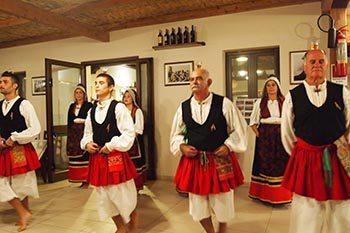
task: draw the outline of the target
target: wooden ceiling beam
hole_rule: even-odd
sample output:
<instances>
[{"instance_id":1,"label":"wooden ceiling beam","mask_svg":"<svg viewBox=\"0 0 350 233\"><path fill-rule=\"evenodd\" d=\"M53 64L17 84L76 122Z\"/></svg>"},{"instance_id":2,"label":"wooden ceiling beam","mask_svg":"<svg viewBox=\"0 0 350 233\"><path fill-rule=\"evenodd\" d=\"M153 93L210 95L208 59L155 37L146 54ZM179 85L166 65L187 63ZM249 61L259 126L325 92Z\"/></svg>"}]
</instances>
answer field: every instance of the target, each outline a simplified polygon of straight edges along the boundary
<instances>
[{"instance_id":1,"label":"wooden ceiling beam","mask_svg":"<svg viewBox=\"0 0 350 233\"><path fill-rule=\"evenodd\" d=\"M67 18L59 14L41 9L30 4L17 0L1 0L0 10L12 15L32 21L49 26L60 29L68 34L72 34L72 36L83 36L105 42L109 42L109 32L97 30L97 29L81 23L69 18Z\"/></svg>"},{"instance_id":2,"label":"wooden ceiling beam","mask_svg":"<svg viewBox=\"0 0 350 233\"><path fill-rule=\"evenodd\" d=\"M74 35L70 34L66 34L62 33L62 34L55 33L53 34L41 36L38 36L27 38L9 41L5 41L0 43L0 48L5 48L18 46L31 44L43 42L47 42L49 41L62 39L74 37Z\"/></svg>"},{"instance_id":3,"label":"wooden ceiling beam","mask_svg":"<svg viewBox=\"0 0 350 233\"><path fill-rule=\"evenodd\" d=\"M332 8L332 3L333 5L334 0L322 0L321 3L321 9L322 13L329 13Z\"/></svg>"},{"instance_id":4,"label":"wooden ceiling beam","mask_svg":"<svg viewBox=\"0 0 350 233\"><path fill-rule=\"evenodd\" d=\"M24 19L18 18L7 18L9 19L1 20L0 21L0 28L12 26L19 25L29 22L29 21Z\"/></svg>"},{"instance_id":5,"label":"wooden ceiling beam","mask_svg":"<svg viewBox=\"0 0 350 233\"><path fill-rule=\"evenodd\" d=\"M350 0L333 0L332 8L334 9L338 8L342 8L343 9L348 7L349 3Z\"/></svg>"},{"instance_id":6,"label":"wooden ceiling beam","mask_svg":"<svg viewBox=\"0 0 350 233\"><path fill-rule=\"evenodd\" d=\"M151 18L144 18L126 22L118 23L114 23L110 25L105 25L106 30L110 30L109 31L142 26L172 22L213 16L242 12L278 7L301 4L306 3L319 2L319 0L278 0L264 1L248 0L243 2L226 5L219 6L208 8L204 8L193 10L173 13L173 14L160 15L156 15Z\"/></svg>"}]
</instances>

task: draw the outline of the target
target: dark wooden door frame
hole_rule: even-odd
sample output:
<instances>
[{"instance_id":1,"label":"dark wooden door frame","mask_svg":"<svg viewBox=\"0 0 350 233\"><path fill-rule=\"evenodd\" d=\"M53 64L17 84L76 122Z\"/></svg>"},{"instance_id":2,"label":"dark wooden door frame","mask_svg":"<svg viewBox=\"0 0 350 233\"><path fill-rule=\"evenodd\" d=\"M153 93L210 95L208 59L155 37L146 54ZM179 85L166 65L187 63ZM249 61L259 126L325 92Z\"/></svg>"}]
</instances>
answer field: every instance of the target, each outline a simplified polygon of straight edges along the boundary
<instances>
[{"instance_id":1,"label":"dark wooden door frame","mask_svg":"<svg viewBox=\"0 0 350 233\"><path fill-rule=\"evenodd\" d=\"M53 138L54 134L53 121L52 90L52 65L65 66L67 67L78 68L80 69L81 78L81 82L85 85L86 81L85 76L85 70L81 64L64 61L46 58L45 59L45 72L46 94L46 128L47 144L48 160L47 165L49 166L47 169L48 175L47 173L48 182L54 182L54 154L55 156L54 149L54 140Z\"/></svg>"}]
</instances>

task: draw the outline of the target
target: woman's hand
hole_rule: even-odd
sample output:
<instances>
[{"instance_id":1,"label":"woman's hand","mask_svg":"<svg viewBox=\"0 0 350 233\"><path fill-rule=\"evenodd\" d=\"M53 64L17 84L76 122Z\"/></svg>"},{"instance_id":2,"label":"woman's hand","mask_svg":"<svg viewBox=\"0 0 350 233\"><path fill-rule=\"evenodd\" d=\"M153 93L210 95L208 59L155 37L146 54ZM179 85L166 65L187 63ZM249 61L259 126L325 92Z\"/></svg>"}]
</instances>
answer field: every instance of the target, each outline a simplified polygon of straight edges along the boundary
<instances>
[{"instance_id":1,"label":"woman's hand","mask_svg":"<svg viewBox=\"0 0 350 233\"><path fill-rule=\"evenodd\" d=\"M253 131L257 138L258 136L259 138L259 132L256 124L253 125L249 127L251 127Z\"/></svg>"}]
</instances>

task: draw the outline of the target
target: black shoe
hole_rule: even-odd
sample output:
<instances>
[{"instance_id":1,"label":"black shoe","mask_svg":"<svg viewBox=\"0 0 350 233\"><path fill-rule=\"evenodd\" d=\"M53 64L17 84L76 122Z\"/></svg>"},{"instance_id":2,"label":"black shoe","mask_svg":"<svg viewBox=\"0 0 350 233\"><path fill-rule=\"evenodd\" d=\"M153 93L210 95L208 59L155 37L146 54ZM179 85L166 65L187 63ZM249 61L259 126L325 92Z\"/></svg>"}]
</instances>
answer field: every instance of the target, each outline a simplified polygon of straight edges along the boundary
<instances>
[{"instance_id":1,"label":"black shoe","mask_svg":"<svg viewBox=\"0 0 350 233\"><path fill-rule=\"evenodd\" d=\"M176 190L179 195L179 196L183 197L188 198L189 194L186 192L184 192L180 191L177 187Z\"/></svg>"}]
</instances>

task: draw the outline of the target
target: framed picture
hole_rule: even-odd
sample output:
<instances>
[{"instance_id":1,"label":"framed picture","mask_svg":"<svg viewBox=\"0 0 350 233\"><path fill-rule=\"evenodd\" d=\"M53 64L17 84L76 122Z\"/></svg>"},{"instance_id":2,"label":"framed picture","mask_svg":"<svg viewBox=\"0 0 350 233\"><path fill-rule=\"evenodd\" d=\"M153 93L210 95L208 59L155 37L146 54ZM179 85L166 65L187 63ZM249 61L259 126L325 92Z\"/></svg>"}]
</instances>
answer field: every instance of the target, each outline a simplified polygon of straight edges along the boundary
<instances>
[{"instance_id":1,"label":"framed picture","mask_svg":"<svg viewBox=\"0 0 350 233\"><path fill-rule=\"evenodd\" d=\"M183 62L165 63L164 66L164 72L165 86L178 85L184 85L189 84L189 81L190 75L193 70L194 65L194 61L185 61Z\"/></svg>"},{"instance_id":2,"label":"framed picture","mask_svg":"<svg viewBox=\"0 0 350 233\"><path fill-rule=\"evenodd\" d=\"M306 52L306 50L303 50L299 51L291 51L290 54L290 84L297 84L302 83L302 82L306 77L306 75L304 71L304 61L303 59Z\"/></svg>"},{"instance_id":3,"label":"framed picture","mask_svg":"<svg viewBox=\"0 0 350 233\"><path fill-rule=\"evenodd\" d=\"M45 95L46 91L46 84L44 75L39 77L32 77L32 95Z\"/></svg>"}]
</instances>

